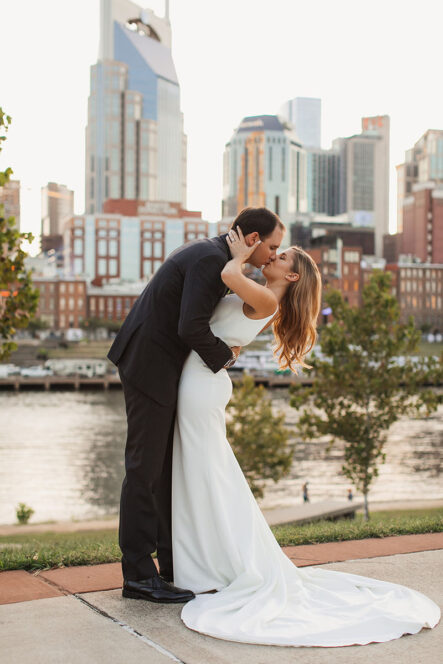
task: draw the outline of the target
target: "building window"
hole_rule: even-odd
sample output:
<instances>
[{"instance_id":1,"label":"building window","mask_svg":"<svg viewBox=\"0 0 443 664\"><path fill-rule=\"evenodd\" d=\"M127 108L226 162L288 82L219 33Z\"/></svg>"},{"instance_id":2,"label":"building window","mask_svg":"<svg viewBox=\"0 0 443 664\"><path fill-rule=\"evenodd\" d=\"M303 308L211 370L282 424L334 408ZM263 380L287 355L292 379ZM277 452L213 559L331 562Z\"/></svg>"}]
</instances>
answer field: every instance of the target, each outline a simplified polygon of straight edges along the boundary
<instances>
[{"instance_id":1,"label":"building window","mask_svg":"<svg viewBox=\"0 0 443 664\"><path fill-rule=\"evenodd\" d=\"M359 252L355 251L345 251L344 254L344 261L348 263L358 263L359 261Z\"/></svg>"},{"instance_id":2,"label":"building window","mask_svg":"<svg viewBox=\"0 0 443 664\"><path fill-rule=\"evenodd\" d=\"M81 258L74 258L74 264L73 262L74 268L74 273L75 275L79 275L83 273L84 272L83 265L83 259Z\"/></svg>"},{"instance_id":3,"label":"building window","mask_svg":"<svg viewBox=\"0 0 443 664\"><path fill-rule=\"evenodd\" d=\"M117 276L118 272L118 268L117 261L116 259L109 259L108 263L108 267L109 275L112 276Z\"/></svg>"},{"instance_id":4,"label":"building window","mask_svg":"<svg viewBox=\"0 0 443 664\"><path fill-rule=\"evenodd\" d=\"M141 235L141 278L148 278L154 273L158 266L162 264L165 258L165 231L163 222L153 222L145 220L141 222L142 226ZM193 228L192 224L185 225L185 242L191 239L187 234L189 230L192 232Z\"/></svg>"},{"instance_id":5,"label":"building window","mask_svg":"<svg viewBox=\"0 0 443 664\"><path fill-rule=\"evenodd\" d=\"M255 172L255 190L257 194L259 193L260 189L260 150L258 145L256 145L255 150Z\"/></svg>"},{"instance_id":6,"label":"building window","mask_svg":"<svg viewBox=\"0 0 443 664\"><path fill-rule=\"evenodd\" d=\"M282 150L281 155L282 153L281 172L282 179L283 183L285 181L286 171L285 167L286 165L285 161L286 159L286 154L285 147L282 147Z\"/></svg>"},{"instance_id":7,"label":"building window","mask_svg":"<svg viewBox=\"0 0 443 664\"><path fill-rule=\"evenodd\" d=\"M272 181L273 176L272 165L272 146L269 146L268 153L269 166L268 169L269 176L269 181Z\"/></svg>"},{"instance_id":8,"label":"building window","mask_svg":"<svg viewBox=\"0 0 443 664\"><path fill-rule=\"evenodd\" d=\"M127 175L125 179L125 197L129 199L134 199L135 197L135 180L133 175ZM126 164L129 171L129 164L127 160ZM133 164L131 164L131 166L130 170L133 170Z\"/></svg>"}]
</instances>

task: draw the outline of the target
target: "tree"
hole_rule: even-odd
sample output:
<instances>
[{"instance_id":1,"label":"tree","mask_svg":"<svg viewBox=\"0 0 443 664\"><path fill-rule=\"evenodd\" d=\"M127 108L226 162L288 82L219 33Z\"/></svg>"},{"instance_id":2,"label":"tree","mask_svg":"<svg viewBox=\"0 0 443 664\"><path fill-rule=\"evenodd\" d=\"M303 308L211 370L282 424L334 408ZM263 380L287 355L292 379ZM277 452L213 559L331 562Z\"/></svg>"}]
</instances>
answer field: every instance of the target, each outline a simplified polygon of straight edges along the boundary
<instances>
[{"instance_id":1,"label":"tree","mask_svg":"<svg viewBox=\"0 0 443 664\"><path fill-rule=\"evenodd\" d=\"M41 318L33 318L33 319L29 321L28 328L28 330L34 333L38 331L46 330L50 328L50 327L49 323L45 320Z\"/></svg>"},{"instance_id":2,"label":"tree","mask_svg":"<svg viewBox=\"0 0 443 664\"><path fill-rule=\"evenodd\" d=\"M14 217L5 218L4 206L0 204L0 361L8 358L11 352L17 348L16 344L10 340L15 336L16 329L26 327L37 309L39 294L38 290L33 288L31 278L31 272L25 269L24 261L27 255L21 247L23 241L32 242L34 238L31 233L20 233L16 227ZM6 133L11 123L11 118L0 109L0 127ZM13 171L9 168L0 173L0 186L6 185ZM2 142L6 140L6 135L0 135L0 153L2 148Z\"/></svg>"},{"instance_id":3,"label":"tree","mask_svg":"<svg viewBox=\"0 0 443 664\"><path fill-rule=\"evenodd\" d=\"M253 378L245 373L241 382L234 386L233 396L227 407L227 437L249 484L255 496L262 497L263 491L262 480L271 478L276 482L290 471L293 454L293 446L288 445L289 432L284 425L284 412L274 415L272 411L271 400L267 397L263 386L255 386Z\"/></svg>"},{"instance_id":4,"label":"tree","mask_svg":"<svg viewBox=\"0 0 443 664\"><path fill-rule=\"evenodd\" d=\"M331 436L330 446L340 439L345 442L345 460L342 469L344 474L364 496L365 520L369 519L368 495L371 482L378 474L378 464L385 461L384 445L389 427L403 415L429 414L437 408L439 397L430 386L440 384L443 378L442 358L414 358L409 354L416 350L421 334L415 327L412 317L405 323L401 323L398 302L390 293L391 275L377 270L363 290L361 308L352 308L343 299L339 291L330 291L325 298L332 310L334 321L323 328L320 340L321 356L316 355L310 360L314 373L313 386L307 390L299 386L292 388L291 405L297 408L304 406L298 425L302 437L307 440L326 435Z\"/></svg>"},{"instance_id":5,"label":"tree","mask_svg":"<svg viewBox=\"0 0 443 664\"><path fill-rule=\"evenodd\" d=\"M82 320L80 324L81 328L87 331L94 332L99 329L104 329L110 332L118 332L122 324L122 321L118 321L93 317Z\"/></svg>"}]
</instances>

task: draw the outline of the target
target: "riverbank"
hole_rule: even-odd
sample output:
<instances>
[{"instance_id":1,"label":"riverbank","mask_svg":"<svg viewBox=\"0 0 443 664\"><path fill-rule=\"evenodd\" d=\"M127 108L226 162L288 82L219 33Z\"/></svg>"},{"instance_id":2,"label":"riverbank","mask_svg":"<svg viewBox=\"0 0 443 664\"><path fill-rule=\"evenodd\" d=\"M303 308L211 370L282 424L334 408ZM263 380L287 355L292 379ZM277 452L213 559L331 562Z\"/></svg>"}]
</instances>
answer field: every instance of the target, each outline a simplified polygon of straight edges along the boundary
<instances>
[{"instance_id":1,"label":"riverbank","mask_svg":"<svg viewBox=\"0 0 443 664\"><path fill-rule=\"evenodd\" d=\"M61 524L38 524L45 529L41 532L27 532L18 527L7 527L14 531L9 534L0 535L0 570L24 570L33 571L65 567L70 567L118 562L121 558L121 552L118 545L118 533L116 520L110 520L106 523L107 529L95 529L100 522L88 522L91 529L87 529L84 524L77 524L81 529L75 531L55 530L56 527L63 528ZM362 514L357 514L354 519L347 518L334 521L321 520L311 523L288 523L271 527L278 543L283 547L305 546L335 542L342 544L351 540L384 539L395 536L434 535L443 549L443 507L432 508L413 510L397 510L373 512L369 521L365 522Z\"/></svg>"},{"instance_id":2,"label":"riverbank","mask_svg":"<svg viewBox=\"0 0 443 664\"><path fill-rule=\"evenodd\" d=\"M118 529L118 515L109 515L108 517L100 519L61 521L51 521L39 523L21 524L0 524L0 536L5 536L19 534L29 534L49 532L56 533L90 531L113 530ZM443 499L439 500L381 501L370 503L370 511L374 512L419 510L429 510L437 508L443 508ZM279 508L267 510L263 509L262 511L265 516L273 517ZM359 508L356 513L362 513L362 508Z\"/></svg>"}]
</instances>

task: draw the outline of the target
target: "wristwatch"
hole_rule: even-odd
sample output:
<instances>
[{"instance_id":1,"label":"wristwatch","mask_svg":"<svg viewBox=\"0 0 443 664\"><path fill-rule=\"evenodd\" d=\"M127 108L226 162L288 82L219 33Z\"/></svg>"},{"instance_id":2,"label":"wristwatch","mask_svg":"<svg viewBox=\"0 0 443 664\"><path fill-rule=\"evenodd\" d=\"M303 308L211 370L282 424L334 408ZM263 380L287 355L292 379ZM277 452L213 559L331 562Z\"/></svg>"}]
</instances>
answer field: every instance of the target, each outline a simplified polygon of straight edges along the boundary
<instances>
[{"instance_id":1,"label":"wristwatch","mask_svg":"<svg viewBox=\"0 0 443 664\"><path fill-rule=\"evenodd\" d=\"M226 362L223 368L225 368L227 369L233 366L235 363L237 359L237 357L233 351L232 352L232 358Z\"/></svg>"}]
</instances>

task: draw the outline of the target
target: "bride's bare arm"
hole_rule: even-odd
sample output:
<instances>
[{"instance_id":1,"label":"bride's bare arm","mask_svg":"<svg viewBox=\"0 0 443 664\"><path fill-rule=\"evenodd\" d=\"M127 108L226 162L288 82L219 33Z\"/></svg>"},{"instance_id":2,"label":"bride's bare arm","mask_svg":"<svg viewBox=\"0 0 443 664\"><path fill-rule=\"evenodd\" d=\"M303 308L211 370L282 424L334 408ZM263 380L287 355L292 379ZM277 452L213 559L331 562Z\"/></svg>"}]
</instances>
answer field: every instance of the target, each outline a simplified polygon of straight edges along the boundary
<instances>
[{"instance_id":1,"label":"bride's bare arm","mask_svg":"<svg viewBox=\"0 0 443 664\"><path fill-rule=\"evenodd\" d=\"M221 273L221 277L224 283L245 302L254 309L257 314L264 318L272 314L276 310L278 303L276 296L270 289L263 286L244 276L242 269L242 265L256 248L259 243L257 243L251 247L247 247L242 236L239 233L240 241L230 245L230 249L233 256L232 260L227 262Z\"/></svg>"}]
</instances>

